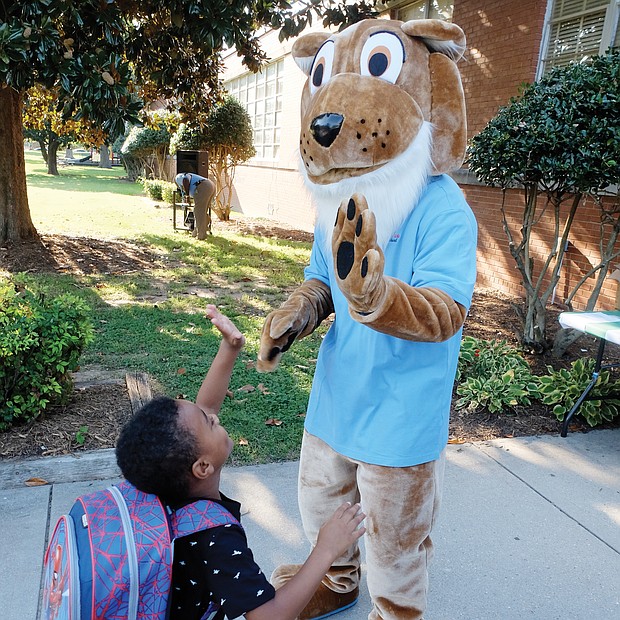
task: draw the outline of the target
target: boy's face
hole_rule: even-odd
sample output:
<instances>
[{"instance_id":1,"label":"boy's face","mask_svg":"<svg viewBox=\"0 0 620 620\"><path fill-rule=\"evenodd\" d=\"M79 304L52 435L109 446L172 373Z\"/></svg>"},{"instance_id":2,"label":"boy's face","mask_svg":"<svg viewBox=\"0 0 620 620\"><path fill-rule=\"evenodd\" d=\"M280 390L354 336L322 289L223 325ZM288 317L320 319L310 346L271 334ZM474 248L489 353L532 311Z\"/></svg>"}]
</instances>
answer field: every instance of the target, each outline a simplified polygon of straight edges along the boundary
<instances>
[{"instance_id":1,"label":"boy's face","mask_svg":"<svg viewBox=\"0 0 620 620\"><path fill-rule=\"evenodd\" d=\"M184 400L177 400L178 412L183 424L195 436L198 453L198 459L202 457L217 469L221 468L230 455L233 447L233 443L224 427L220 425L218 417L213 414L208 414L192 402Z\"/></svg>"}]
</instances>

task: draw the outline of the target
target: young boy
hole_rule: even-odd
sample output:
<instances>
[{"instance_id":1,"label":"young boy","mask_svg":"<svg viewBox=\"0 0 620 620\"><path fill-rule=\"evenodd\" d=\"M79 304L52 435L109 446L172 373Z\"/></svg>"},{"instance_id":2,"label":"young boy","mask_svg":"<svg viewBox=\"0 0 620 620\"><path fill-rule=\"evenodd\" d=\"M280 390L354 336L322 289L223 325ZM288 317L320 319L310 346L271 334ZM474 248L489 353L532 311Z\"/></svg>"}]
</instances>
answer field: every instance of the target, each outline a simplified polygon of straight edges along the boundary
<instances>
[{"instance_id":1,"label":"young boy","mask_svg":"<svg viewBox=\"0 0 620 620\"><path fill-rule=\"evenodd\" d=\"M126 479L141 491L158 495L173 510L198 499L209 499L218 503L240 521L240 504L226 497L219 490L221 470L233 447L232 441L219 422L218 415L227 391L234 363L246 340L232 322L210 304L206 314L224 338L197 395L196 403L163 397L155 399L138 411L122 430L116 448L117 462ZM221 620L245 615L248 620L293 620L310 600L333 561L361 537L366 529L360 526L364 516L358 505L347 504L342 505L321 529L316 545L300 571L276 592L256 564L242 528L235 525L217 527L175 540L170 611L170 620Z\"/></svg>"}]
</instances>

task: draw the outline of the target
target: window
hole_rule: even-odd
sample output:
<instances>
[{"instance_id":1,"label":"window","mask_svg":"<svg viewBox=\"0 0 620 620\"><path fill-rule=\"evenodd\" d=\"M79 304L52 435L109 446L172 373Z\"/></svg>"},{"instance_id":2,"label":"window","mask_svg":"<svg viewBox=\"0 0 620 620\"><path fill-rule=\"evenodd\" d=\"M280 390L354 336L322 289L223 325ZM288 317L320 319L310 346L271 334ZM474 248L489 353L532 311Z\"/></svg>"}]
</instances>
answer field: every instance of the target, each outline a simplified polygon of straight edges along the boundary
<instances>
[{"instance_id":1,"label":"window","mask_svg":"<svg viewBox=\"0 0 620 620\"><path fill-rule=\"evenodd\" d=\"M254 135L254 146L256 150L256 159L277 160L279 152L281 125L283 82L283 60L279 60L264 67L260 74L247 73L224 84L227 91L238 99L250 116Z\"/></svg>"},{"instance_id":2,"label":"window","mask_svg":"<svg viewBox=\"0 0 620 620\"><path fill-rule=\"evenodd\" d=\"M590 57L604 53L611 46L617 47L620 43L618 27L619 0L554 0L552 6L543 44L543 53L539 69L539 76L554 67L567 65L572 61L578 62Z\"/></svg>"},{"instance_id":3,"label":"window","mask_svg":"<svg viewBox=\"0 0 620 620\"><path fill-rule=\"evenodd\" d=\"M452 21L452 17L454 2L445 0L421 0L414 2L409 2L400 6L396 7L396 19L403 21L407 21L413 19L422 19L426 18L439 19L447 21Z\"/></svg>"}]
</instances>

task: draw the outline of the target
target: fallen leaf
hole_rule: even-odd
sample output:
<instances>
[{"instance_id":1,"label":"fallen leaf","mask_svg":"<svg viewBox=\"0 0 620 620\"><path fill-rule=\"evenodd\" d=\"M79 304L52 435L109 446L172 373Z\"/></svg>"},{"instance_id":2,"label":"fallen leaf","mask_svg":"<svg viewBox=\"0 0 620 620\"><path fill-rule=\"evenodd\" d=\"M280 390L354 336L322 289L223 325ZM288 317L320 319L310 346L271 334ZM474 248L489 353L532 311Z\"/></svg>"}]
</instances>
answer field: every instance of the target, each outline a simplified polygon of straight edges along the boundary
<instances>
[{"instance_id":1,"label":"fallen leaf","mask_svg":"<svg viewBox=\"0 0 620 620\"><path fill-rule=\"evenodd\" d=\"M41 486L49 484L46 480L37 477L33 477L25 481L25 485L31 487L37 486Z\"/></svg>"},{"instance_id":2,"label":"fallen leaf","mask_svg":"<svg viewBox=\"0 0 620 620\"><path fill-rule=\"evenodd\" d=\"M249 445L249 444L248 440L244 438L240 438L238 442L238 445L245 446Z\"/></svg>"},{"instance_id":3,"label":"fallen leaf","mask_svg":"<svg viewBox=\"0 0 620 620\"><path fill-rule=\"evenodd\" d=\"M266 395L270 394L269 390L264 386L265 385L261 383L259 384L258 384L257 388L262 394Z\"/></svg>"},{"instance_id":4,"label":"fallen leaf","mask_svg":"<svg viewBox=\"0 0 620 620\"><path fill-rule=\"evenodd\" d=\"M234 399L234 396L232 391L231 390L227 390L226 395L226 397L233 399Z\"/></svg>"},{"instance_id":5,"label":"fallen leaf","mask_svg":"<svg viewBox=\"0 0 620 620\"><path fill-rule=\"evenodd\" d=\"M252 385L248 384L237 389L239 390L236 391L245 392L251 392L255 391L256 388Z\"/></svg>"},{"instance_id":6,"label":"fallen leaf","mask_svg":"<svg viewBox=\"0 0 620 620\"><path fill-rule=\"evenodd\" d=\"M180 375L184 375L186 373L186 369L182 367L177 369L177 374Z\"/></svg>"},{"instance_id":7,"label":"fallen leaf","mask_svg":"<svg viewBox=\"0 0 620 620\"><path fill-rule=\"evenodd\" d=\"M284 423L282 421L274 418L270 418L265 421L265 425L272 426L280 426Z\"/></svg>"},{"instance_id":8,"label":"fallen leaf","mask_svg":"<svg viewBox=\"0 0 620 620\"><path fill-rule=\"evenodd\" d=\"M448 444L462 444L466 443L466 441L462 439L449 439L448 442Z\"/></svg>"}]
</instances>

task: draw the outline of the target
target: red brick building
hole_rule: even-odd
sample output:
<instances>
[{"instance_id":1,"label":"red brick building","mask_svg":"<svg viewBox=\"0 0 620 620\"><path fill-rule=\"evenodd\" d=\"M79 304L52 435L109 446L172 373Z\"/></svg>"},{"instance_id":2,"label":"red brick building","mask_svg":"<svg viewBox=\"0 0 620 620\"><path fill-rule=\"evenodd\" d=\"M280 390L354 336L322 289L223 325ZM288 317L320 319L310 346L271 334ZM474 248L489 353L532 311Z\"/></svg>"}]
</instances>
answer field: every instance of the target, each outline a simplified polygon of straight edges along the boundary
<instances>
[{"instance_id":1,"label":"red brick building","mask_svg":"<svg viewBox=\"0 0 620 620\"><path fill-rule=\"evenodd\" d=\"M602 52L611 45L620 46L618 27L619 1L614 0L419 0L415 2L390 2L385 14L398 19L437 17L450 20L462 27L467 37L467 52L459 65L466 95L469 137L476 135L497 112L498 108L517 95L521 84L534 81L548 68ZM290 43L279 43L274 33L266 33L262 38L264 48L272 60L263 73L253 77L245 72L233 55L227 60L226 85L246 106L253 121L258 155L238 170L233 203L237 209L250 215L271 217L311 231L313 218L312 208L297 172L296 152L299 129L298 108L301 89L305 78L290 58ZM478 284L511 294L522 295L520 274L510 253L500 211L502 191L484 186L464 169L454 174L479 222ZM600 212L592 202L581 207L572 229L569 248L561 272L562 276L556 291L555 302L562 303L574 285L591 264L598 264ZM506 196L506 207L512 227L518 232L523 199L519 190L509 190ZM534 259L540 261L548 252L552 242L549 236L540 232L533 240ZM607 280L596 308L605 309L613 307L617 283ZM575 309L583 308L595 280L591 277L575 300Z\"/></svg>"}]
</instances>

